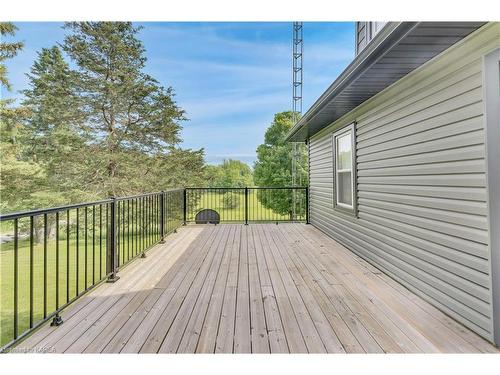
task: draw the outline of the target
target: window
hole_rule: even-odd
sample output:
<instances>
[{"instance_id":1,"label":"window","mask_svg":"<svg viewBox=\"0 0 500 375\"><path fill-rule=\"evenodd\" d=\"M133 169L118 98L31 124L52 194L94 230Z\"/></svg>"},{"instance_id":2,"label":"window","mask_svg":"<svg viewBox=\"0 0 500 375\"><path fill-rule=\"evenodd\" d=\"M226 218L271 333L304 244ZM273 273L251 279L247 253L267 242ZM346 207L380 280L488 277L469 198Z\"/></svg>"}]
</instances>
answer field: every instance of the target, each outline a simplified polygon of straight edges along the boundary
<instances>
[{"instance_id":1,"label":"window","mask_svg":"<svg viewBox=\"0 0 500 375\"><path fill-rule=\"evenodd\" d=\"M373 39L378 32L384 27L387 22L370 22L371 32L371 38L369 39Z\"/></svg>"},{"instance_id":2,"label":"window","mask_svg":"<svg viewBox=\"0 0 500 375\"><path fill-rule=\"evenodd\" d=\"M335 207L355 213L355 145L355 138L354 123L333 134L334 168L334 201Z\"/></svg>"}]
</instances>

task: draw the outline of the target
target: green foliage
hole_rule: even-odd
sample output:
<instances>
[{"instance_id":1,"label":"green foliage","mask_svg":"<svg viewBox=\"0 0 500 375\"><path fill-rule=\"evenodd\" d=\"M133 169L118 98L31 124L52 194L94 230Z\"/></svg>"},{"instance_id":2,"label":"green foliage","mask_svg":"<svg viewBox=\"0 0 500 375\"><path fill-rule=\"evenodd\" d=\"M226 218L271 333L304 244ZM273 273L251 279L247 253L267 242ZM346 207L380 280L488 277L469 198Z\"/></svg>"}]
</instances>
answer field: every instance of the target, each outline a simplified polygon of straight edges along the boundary
<instances>
[{"instance_id":1,"label":"green foliage","mask_svg":"<svg viewBox=\"0 0 500 375\"><path fill-rule=\"evenodd\" d=\"M253 185L253 173L251 168L247 164L237 160L227 159L229 160L224 160L222 164L214 166L210 165L206 167L207 178L209 187L223 187L227 188L232 187L245 187Z\"/></svg>"},{"instance_id":2,"label":"green foliage","mask_svg":"<svg viewBox=\"0 0 500 375\"><path fill-rule=\"evenodd\" d=\"M265 133L265 140L264 144L259 145L257 149L257 160L254 167L254 180L257 186L279 187L292 185L292 157L293 147L291 143L286 141L286 136L292 127L292 112L289 111L276 114L272 123ZM270 194L259 194L259 198L264 207L269 208L280 214L291 214L292 200L292 194L288 191L284 190L279 192L277 191ZM299 154L297 166L297 181L301 181L303 186L307 186L307 164L307 153L305 147L299 147ZM297 213L301 214L304 209L299 207Z\"/></svg>"},{"instance_id":3,"label":"green foliage","mask_svg":"<svg viewBox=\"0 0 500 375\"><path fill-rule=\"evenodd\" d=\"M24 157L27 147L28 132L22 121L31 114L26 107L14 107L14 100L5 100L0 98L0 163L1 167L0 180L0 209L13 211L24 208L22 202L29 200L34 189L44 178L45 174L42 168L34 161ZM14 36L17 29L12 23L0 23L0 35L2 39L0 43L0 88L10 88L4 61L17 55L23 44L19 42L8 43L3 41L3 36L10 35Z\"/></svg>"},{"instance_id":4,"label":"green foliage","mask_svg":"<svg viewBox=\"0 0 500 375\"><path fill-rule=\"evenodd\" d=\"M240 198L238 194L233 192L228 191L223 194L222 198L223 208L227 210L231 209L235 209L239 206L240 200Z\"/></svg>"},{"instance_id":5,"label":"green foliage","mask_svg":"<svg viewBox=\"0 0 500 375\"><path fill-rule=\"evenodd\" d=\"M90 138L85 123L86 116L83 110L83 102L74 89L75 74L70 69L58 47L53 47L49 49L42 49L28 74L30 89L23 91L25 98L22 104L30 111L30 115L24 123L29 136L26 140L28 148L25 156L30 160L35 160L44 170L46 178L37 186L36 198L46 197L39 203L71 203L98 197L96 193L87 187L91 172L88 168L88 143Z\"/></svg>"},{"instance_id":6,"label":"green foliage","mask_svg":"<svg viewBox=\"0 0 500 375\"><path fill-rule=\"evenodd\" d=\"M32 194L38 184L42 183L45 177L45 173L42 167L34 161L25 158L27 132L21 121L28 114L25 108L12 108L9 101L0 100L0 161L1 165L0 182L0 209L3 211L7 210L12 211L23 209L26 205L32 206Z\"/></svg>"},{"instance_id":7,"label":"green foliage","mask_svg":"<svg viewBox=\"0 0 500 375\"><path fill-rule=\"evenodd\" d=\"M15 57L19 51L23 48L23 42L5 42L4 37L8 35L14 36L17 28L13 23L9 22L0 22L0 86L4 85L3 86L9 90L11 89L7 76L7 70L4 61L11 58Z\"/></svg>"}]
</instances>

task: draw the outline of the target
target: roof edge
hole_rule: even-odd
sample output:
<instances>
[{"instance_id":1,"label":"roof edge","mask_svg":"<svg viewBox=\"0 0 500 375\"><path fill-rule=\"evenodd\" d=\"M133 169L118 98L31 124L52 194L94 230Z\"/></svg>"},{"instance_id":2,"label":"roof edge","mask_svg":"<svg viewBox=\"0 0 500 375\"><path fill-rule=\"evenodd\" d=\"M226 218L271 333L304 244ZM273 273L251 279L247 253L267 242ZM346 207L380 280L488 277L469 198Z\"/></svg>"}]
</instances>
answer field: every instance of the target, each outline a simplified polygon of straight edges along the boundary
<instances>
[{"instance_id":1,"label":"roof edge","mask_svg":"<svg viewBox=\"0 0 500 375\"><path fill-rule=\"evenodd\" d=\"M316 101L293 127L286 136L286 141L304 141L309 134L307 134L306 138L298 136L298 133L304 131L308 123L331 99L335 95L356 78L360 74L383 55L390 47L396 43L419 24L419 22L388 22L384 27L370 42L353 60L320 97Z\"/></svg>"}]
</instances>

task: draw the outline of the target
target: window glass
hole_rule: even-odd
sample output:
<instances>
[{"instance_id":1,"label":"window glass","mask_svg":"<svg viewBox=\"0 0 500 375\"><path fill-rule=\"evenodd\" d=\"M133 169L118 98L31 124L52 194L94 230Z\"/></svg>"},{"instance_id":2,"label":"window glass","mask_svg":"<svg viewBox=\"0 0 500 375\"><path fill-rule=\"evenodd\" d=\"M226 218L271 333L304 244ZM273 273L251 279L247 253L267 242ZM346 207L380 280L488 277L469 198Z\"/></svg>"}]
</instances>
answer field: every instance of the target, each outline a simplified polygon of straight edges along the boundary
<instances>
[{"instance_id":1,"label":"window glass","mask_svg":"<svg viewBox=\"0 0 500 375\"><path fill-rule=\"evenodd\" d=\"M352 207L352 186L351 182L352 178L352 172L342 172L338 174L338 203L344 204Z\"/></svg>"},{"instance_id":2,"label":"window glass","mask_svg":"<svg viewBox=\"0 0 500 375\"><path fill-rule=\"evenodd\" d=\"M346 133L337 137L337 166L338 170L352 169L352 151L351 147L352 145L351 136L351 132Z\"/></svg>"}]
</instances>

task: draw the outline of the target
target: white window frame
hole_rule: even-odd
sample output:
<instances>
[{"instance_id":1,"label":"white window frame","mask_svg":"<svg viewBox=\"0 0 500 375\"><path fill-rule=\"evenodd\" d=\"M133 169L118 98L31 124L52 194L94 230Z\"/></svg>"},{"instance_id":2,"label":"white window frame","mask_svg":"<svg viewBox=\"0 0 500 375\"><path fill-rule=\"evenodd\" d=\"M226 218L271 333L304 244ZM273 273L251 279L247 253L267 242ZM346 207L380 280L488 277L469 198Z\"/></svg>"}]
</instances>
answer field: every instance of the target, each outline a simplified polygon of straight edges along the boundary
<instances>
[{"instance_id":1,"label":"white window frame","mask_svg":"<svg viewBox=\"0 0 500 375\"><path fill-rule=\"evenodd\" d=\"M356 177L356 144L355 123L351 123L333 133L332 137L333 157L333 171L334 179L333 177L334 199L334 208L356 215L357 213L357 200ZM337 170L337 139L345 134L350 133L351 137L351 170ZM338 175L339 173L343 173L351 171L351 199L352 205L344 204L346 203L339 202Z\"/></svg>"}]
</instances>

